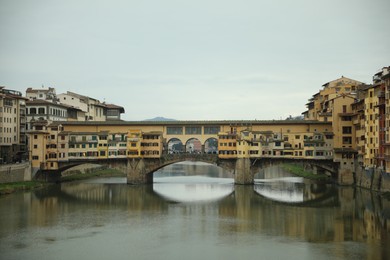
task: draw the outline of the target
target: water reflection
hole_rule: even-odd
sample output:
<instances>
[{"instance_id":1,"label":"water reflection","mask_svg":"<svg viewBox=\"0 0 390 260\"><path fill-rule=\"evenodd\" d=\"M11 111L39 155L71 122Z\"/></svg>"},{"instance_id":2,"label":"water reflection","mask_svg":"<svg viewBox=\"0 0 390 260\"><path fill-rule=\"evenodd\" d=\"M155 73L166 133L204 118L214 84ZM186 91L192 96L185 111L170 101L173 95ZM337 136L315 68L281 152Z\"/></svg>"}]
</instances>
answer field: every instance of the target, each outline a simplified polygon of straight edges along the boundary
<instances>
[{"instance_id":1,"label":"water reflection","mask_svg":"<svg viewBox=\"0 0 390 260\"><path fill-rule=\"evenodd\" d=\"M176 177L172 178L168 177L164 178L156 178L153 186L153 190L158 194L166 199L170 201L179 202L193 202L208 201L208 202L221 199L227 196L233 192L234 188L233 179L228 179L214 178L199 176L191 176L189 177Z\"/></svg>"},{"instance_id":2,"label":"water reflection","mask_svg":"<svg viewBox=\"0 0 390 260\"><path fill-rule=\"evenodd\" d=\"M234 186L231 178L210 178L204 172L208 167L201 166L181 177L168 172L160 172L153 185L129 186L124 178L98 179L52 186L46 189L12 194L0 198L0 245L1 259L70 259L83 257L83 259L121 258L148 259L158 258L181 259L225 259L248 258L280 259L285 257L308 259L389 259L390 253L390 202L374 193L364 190L303 182L280 174L262 173L265 179L256 178L255 186ZM193 168L190 164L172 166L176 173ZM282 189L281 184L291 191L281 196ZM220 176L219 170L211 167L212 174ZM291 199L279 200L284 196Z\"/></svg>"},{"instance_id":3,"label":"water reflection","mask_svg":"<svg viewBox=\"0 0 390 260\"><path fill-rule=\"evenodd\" d=\"M182 162L165 167L154 174L154 180L153 189L155 193L167 200L173 202L207 202L219 200L231 194L234 190L234 184L233 175L216 166L210 164L198 162L197 163L189 162Z\"/></svg>"},{"instance_id":4,"label":"water reflection","mask_svg":"<svg viewBox=\"0 0 390 260\"><path fill-rule=\"evenodd\" d=\"M285 171L280 166L273 166L263 170L257 177L261 177L255 180L254 190L260 195L268 199L279 202L294 204L303 203L312 201L318 203L318 201L322 199L326 200L335 188L331 185L328 185L324 183L319 183L308 181L300 177L296 177Z\"/></svg>"},{"instance_id":5,"label":"water reflection","mask_svg":"<svg viewBox=\"0 0 390 260\"><path fill-rule=\"evenodd\" d=\"M297 203L302 202L306 199L304 198L305 190L305 185L301 183L297 183L285 182L279 181L281 182L275 182L270 185L265 183L261 184L257 184L253 187L257 193L265 197L276 201L293 203Z\"/></svg>"}]
</instances>

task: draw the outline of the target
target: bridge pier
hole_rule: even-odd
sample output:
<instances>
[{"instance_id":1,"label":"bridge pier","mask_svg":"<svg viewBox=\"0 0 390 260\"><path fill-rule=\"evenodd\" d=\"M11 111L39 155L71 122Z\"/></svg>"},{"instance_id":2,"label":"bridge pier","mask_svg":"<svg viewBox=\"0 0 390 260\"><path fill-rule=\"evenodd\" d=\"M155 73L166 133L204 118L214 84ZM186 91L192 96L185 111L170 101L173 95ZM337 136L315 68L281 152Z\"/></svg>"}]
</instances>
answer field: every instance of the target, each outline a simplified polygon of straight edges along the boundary
<instances>
[{"instance_id":1,"label":"bridge pier","mask_svg":"<svg viewBox=\"0 0 390 260\"><path fill-rule=\"evenodd\" d=\"M252 174L251 167L251 162L249 158L239 158L237 159L236 159L234 176L234 180L235 184L242 185L252 185L254 182L254 175Z\"/></svg>"},{"instance_id":2,"label":"bridge pier","mask_svg":"<svg viewBox=\"0 0 390 260\"><path fill-rule=\"evenodd\" d=\"M148 168L150 167L146 167L144 159L140 158L142 159L129 159L127 162L127 183L135 185L140 184L148 184L153 182L152 177L153 179L153 174L147 174L149 173Z\"/></svg>"}]
</instances>

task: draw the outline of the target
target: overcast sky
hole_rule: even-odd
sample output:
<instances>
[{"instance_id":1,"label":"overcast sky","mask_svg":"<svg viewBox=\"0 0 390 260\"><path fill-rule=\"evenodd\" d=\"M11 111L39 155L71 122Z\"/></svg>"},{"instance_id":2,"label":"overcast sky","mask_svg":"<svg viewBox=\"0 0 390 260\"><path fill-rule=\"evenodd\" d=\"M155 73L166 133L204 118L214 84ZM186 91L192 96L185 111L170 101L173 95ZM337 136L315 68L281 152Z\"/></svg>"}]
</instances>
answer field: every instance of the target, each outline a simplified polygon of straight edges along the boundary
<instances>
[{"instance_id":1,"label":"overcast sky","mask_svg":"<svg viewBox=\"0 0 390 260\"><path fill-rule=\"evenodd\" d=\"M124 120L141 120L158 116L183 120L278 119L301 114L305 109L305 102L326 83L343 76L371 84L373 74L383 67L390 65L390 0L258 0L125 0L121 1L43 0L0 0L0 86L25 92L26 88L55 87L58 94L71 91L125 107Z\"/></svg>"}]
</instances>

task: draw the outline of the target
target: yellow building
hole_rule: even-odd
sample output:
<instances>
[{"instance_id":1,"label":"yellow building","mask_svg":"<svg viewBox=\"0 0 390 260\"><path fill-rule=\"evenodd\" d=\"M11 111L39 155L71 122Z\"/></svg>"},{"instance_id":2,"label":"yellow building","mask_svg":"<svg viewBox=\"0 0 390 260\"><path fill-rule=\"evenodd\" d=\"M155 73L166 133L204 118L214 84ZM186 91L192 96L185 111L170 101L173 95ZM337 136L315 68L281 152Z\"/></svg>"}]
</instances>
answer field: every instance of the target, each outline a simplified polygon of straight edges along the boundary
<instances>
[{"instance_id":1,"label":"yellow building","mask_svg":"<svg viewBox=\"0 0 390 260\"><path fill-rule=\"evenodd\" d=\"M214 139L217 146L212 152L218 152L219 158L224 159L273 157L288 158L329 159L331 154L332 140L328 138L333 136L327 133L332 131L330 122L298 121L285 121L204 121L148 122L71 122L67 121L61 122L54 122L48 125L46 121L35 123L34 129L30 133L31 142L30 147L31 157L34 167L44 169L57 169L60 162L77 161L86 161L101 160L113 158L160 158L164 152L169 153L169 141L174 140L187 144L191 140L197 139L202 152L209 153L204 148L209 140ZM216 135L215 130L222 130ZM45 149L40 149L42 142Z\"/></svg>"},{"instance_id":2,"label":"yellow building","mask_svg":"<svg viewBox=\"0 0 390 260\"><path fill-rule=\"evenodd\" d=\"M386 104L385 105L385 138L384 145L385 150L384 154L385 162L385 169L386 173L390 173L390 100L390 67L388 67L388 70L386 74L382 76L382 79L384 83L385 95Z\"/></svg>"},{"instance_id":3,"label":"yellow building","mask_svg":"<svg viewBox=\"0 0 390 260\"><path fill-rule=\"evenodd\" d=\"M142 134L141 130L130 130L127 137L127 157L130 158L137 158L141 156L141 148Z\"/></svg>"},{"instance_id":4,"label":"yellow building","mask_svg":"<svg viewBox=\"0 0 390 260\"><path fill-rule=\"evenodd\" d=\"M363 83L355 80L344 77L339 78L324 84L322 90L312 96L312 97L306 105L308 110L303 113L305 119L307 120L330 121L333 119L332 116L333 108L328 102L333 99L343 94L352 94L354 95L358 87Z\"/></svg>"},{"instance_id":5,"label":"yellow building","mask_svg":"<svg viewBox=\"0 0 390 260\"><path fill-rule=\"evenodd\" d=\"M378 93L372 85L366 92L366 96L364 101L365 107L365 146L364 163L365 167L376 167L375 157L378 153L379 143L379 124L378 117L379 115L377 106L379 101Z\"/></svg>"},{"instance_id":6,"label":"yellow building","mask_svg":"<svg viewBox=\"0 0 390 260\"><path fill-rule=\"evenodd\" d=\"M237 158L237 135L236 133L228 132L220 132L218 135L218 154L219 158L224 159L233 159Z\"/></svg>"},{"instance_id":7,"label":"yellow building","mask_svg":"<svg viewBox=\"0 0 390 260\"><path fill-rule=\"evenodd\" d=\"M364 168L365 145L365 136L366 132L365 119L365 95L366 89L370 86L362 86L359 90L357 94L357 99L352 105L353 116L352 117L353 128L355 129L355 142L357 153L357 162L359 167Z\"/></svg>"},{"instance_id":8,"label":"yellow building","mask_svg":"<svg viewBox=\"0 0 390 260\"><path fill-rule=\"evenodd\" d=\"M147 133L142 133L141 152L141 156L144 158L160 158L163 152L163 146L162 133L160 132L151 132Z\"/></svg>"}]
</instances>

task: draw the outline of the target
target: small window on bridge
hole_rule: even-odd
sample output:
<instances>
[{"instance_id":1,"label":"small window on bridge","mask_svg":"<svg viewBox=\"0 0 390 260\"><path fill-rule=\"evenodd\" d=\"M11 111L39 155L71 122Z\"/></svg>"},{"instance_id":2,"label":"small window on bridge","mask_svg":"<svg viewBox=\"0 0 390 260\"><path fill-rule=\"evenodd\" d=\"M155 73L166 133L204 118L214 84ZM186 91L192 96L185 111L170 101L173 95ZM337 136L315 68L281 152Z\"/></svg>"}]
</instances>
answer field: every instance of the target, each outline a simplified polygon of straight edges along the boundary
<instances>
[{"instance_id":1,"label":"small window on bridge","mask_svg":"<svg viewBox=\"0 0 390 260\"><path fill-rule=\"evenodd\" d=\"M211 135L215 135L219 133L220 131L220 127L218 126L205 126L204 129L204 134L206 135L210 134Z\"/></svg>"},{"instance_id":2,"label":"small window on bridge","mask_svg":"<svg viewBox=\"0 0 390 260\"><path fill-rule=\"evenodd\" d=\"M167 127L167 134L170 135L182 135L183 133L183 127Z\"/></svg>"},{"instance_id":3,"label":"small window on bridge","mask_svg":"<svg viewBox=\"0 0 390 260\"><path fill-rule=\"evenodd\" d=\"M188 135L193 135L191 134L200 135L201 133L201 127L187 127L186 125L185 130L185 134Z\"/></svg>"}]
</instances>

